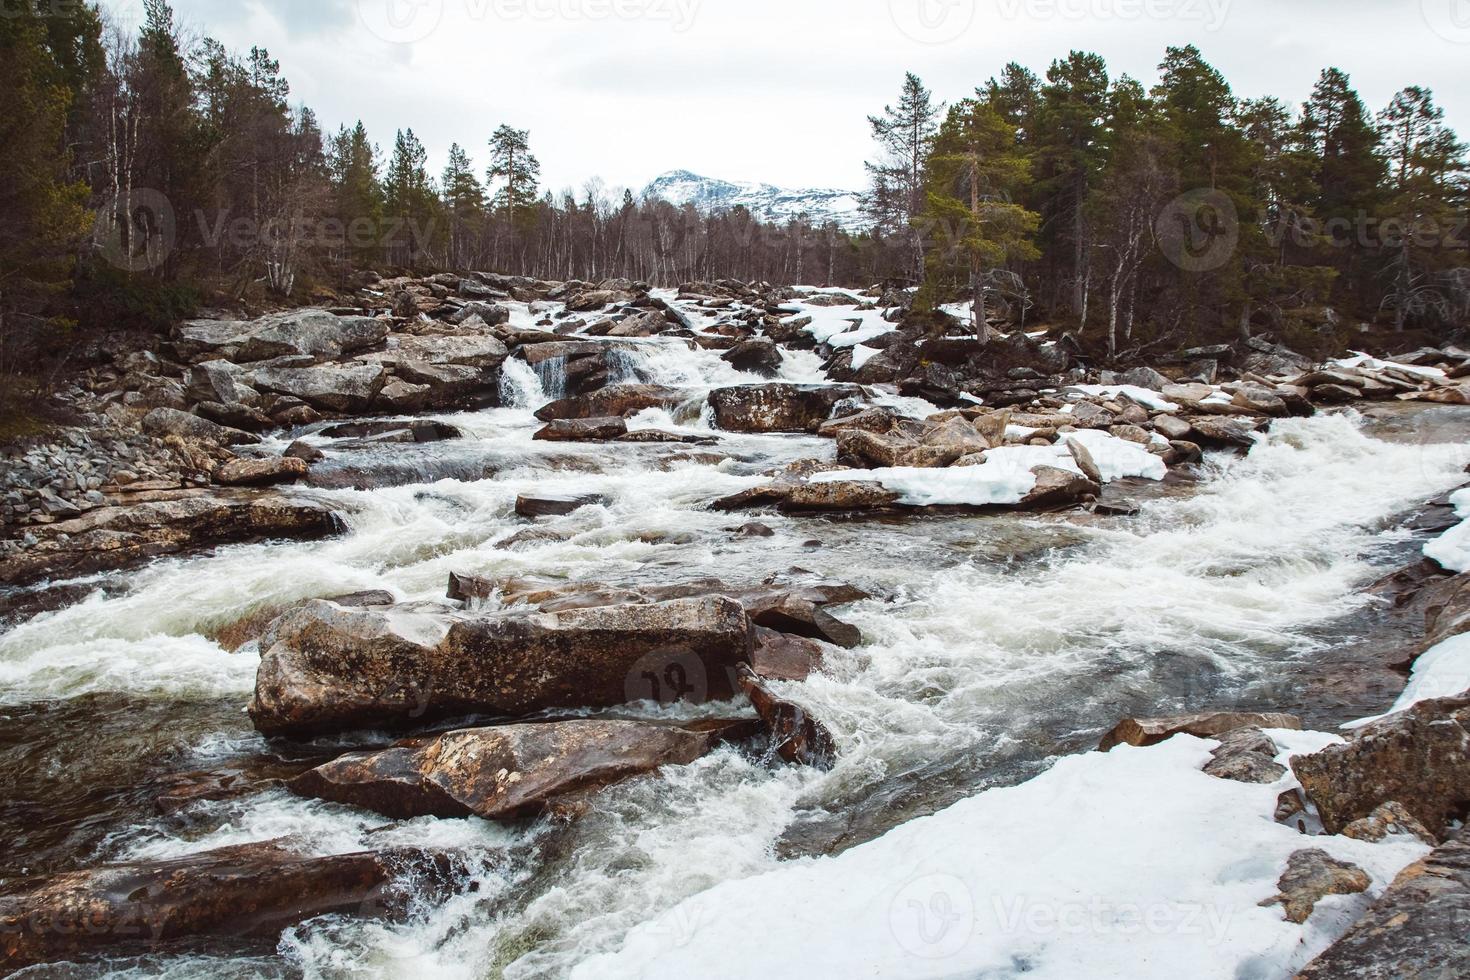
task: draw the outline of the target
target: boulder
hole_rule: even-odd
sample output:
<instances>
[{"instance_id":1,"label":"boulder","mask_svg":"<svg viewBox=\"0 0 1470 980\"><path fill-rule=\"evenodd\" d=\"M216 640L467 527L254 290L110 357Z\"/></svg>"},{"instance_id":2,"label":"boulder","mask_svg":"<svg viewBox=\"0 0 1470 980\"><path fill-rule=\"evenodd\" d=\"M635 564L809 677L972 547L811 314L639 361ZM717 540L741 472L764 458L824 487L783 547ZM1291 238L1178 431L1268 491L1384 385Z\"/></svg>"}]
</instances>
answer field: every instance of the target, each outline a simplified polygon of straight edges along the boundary
<instances>
[{"instance_id":1,"label":"boulder","mask_svg":"<svg viewBox=\"0 0 1470 980\"><path fill-rule=\"evenodd\" d=\"M770 377L777 374L784 359L780 349L773 341L766 339L753 339L738 343L723 355L721 359L738 370Z\"/></svg>"},{"instance_id":2,"label":"boulder","mask_svg":"<svg viewBox=\"0 0 1470 980\"><path fill-rule=\"evenodd\" d=\"M0 585L21 585L48 578L59 579L123 568L142 561L228 543L277 538L308 540L338 533L343 524L323 502L291 496L281 492L183 490L158 493L136 503L98 508L73 519L33 529L40 541L33 547L0 560Z\"/></svg>"},{"instance_id":3,"label":"boulder","mask_svg":"<svg viewBox=\"0 0 1470 980\"><path fill-rule=\"evenodd\" d=\"M497 367L509 356L509 349L503 341L493 335L430 335L395 337L389 341L386 351L360 356L359 361L392 364L411 362L435 365L453 365L486 369Z\"/></svg>"},{"instance_id":4,"label":"boulder","mask_svg":"<svg viewBox=\"0 0 1470 980\"><path fill-rule=\"evenodd\" d=\"M852 430L861 430L881 435L894 431L899 420L890 408L869 408L857 413L839 417L823 423L817 430L818 435L834 439L842 432Z\"/></svg>"},{"instance_id":5,"label":"boulder","mask_svg":"<svg viewBox=\"0 0 1470 980\"><path fill-rule=\"evenodd\" d=\"M1366 872L1354 865L1334 859L1326 852L1319 849L1307 849L1295 852L1289 859L1286 870L1278 881L1279 893L1260 903L1262 907L1280 904L1284 907L1286 920L1298 924L1306 923L1320 900L1330 895L1360 894L1371 886L1371 879Z\"/></svg>"},{"instance_id":6,"label":"boulder","mask_svg":"<svg viewBox=\"0 0 1470 980\"><path fill-rule=\"evenodd\" d=\"M1042 465L1031 468L1031 472L1036 478L1036 485L1016 506L1021 509L1038 509L1073 506L1101 494L1101 486L1084 475L1060 468Z\"/></svg>"},{"instance_id":7,"label":"boulder","mask_svg":"<svg viewBox=\"0 0 1470 980\"><path fill-rule=\"evenodd\" d=\"M896 433L882 435L857 428L837 432L837 445L840 459L865 467L892 467L941 468L951 465L964 454L958 445L923 445Z\"/></svg>"},{"instance_id":8,"label":"boulder","mask_svg":"<svg viewBox=\"0 0 1470 980\"><path fill-rule=\"evenodd\" d=\"M830 647L814 639L758 626L753 631L754 646L750 665L754 674L763 679L798 682L806 680L811 674L820 670L825 656Z\"/></svg>"},{"instance_id":9,"label":"boulder","mask_svg":"<svg viewBox=\"0 0 1470 980\"><path fill-rule=\"evenodd\" d=\"M398 820L427 816L446 818L474 816L489 820L514 821L556 812L607 786L672 765L688 765L725 740L750 738L758 727L747 721L711 722L686 727L652 722L583 719L454 731L439 736L409 739L386 750L350 754L295 778L287 787L296 794L364 808Z\"/></svg>"},{"instance_id":10,"label":"boulder","mask_svg":"<svg viewBox=\"0 0 1470 980\"><path fill-rule=\"evenodd\" d=\"M1154 430L1170 440L1184 440L1193 432L1193 426L1188 422L1173 415L1167 414L1162 414L1153 418L1152 423Z\"/></svg>"},{"instance_id":11,"label":"boulder","mask_svg":"<svg viewBox=\"0 0 1470 980\"><path fill-rule=\"evenodd\" d=\"M212 478L215 483L227 486L261 486L295 481L307 477L308 465L304 460L290 456L259 458L238 458L222 464L215 469Z\"/></svg>"},{"instance_id":12,"label":"boulder","mask_svg":"<svg viewBox=\"0 0 1470 980\"><path fill-rule=\"evenodd\" d=\"M259 395L247 385L240 382L241 368L228 361L214 360L201 363L190 368L186 377L186 396L195 402L210 402L228 405L242 404L253 405L259 401Z\"/></svg>"},{"instance_id":13,"label":"boulder","mask_svg":"<svg viewBox=\"0 0 1470 980\"><path fill-rule=\"evenodd\" d=\"M1379 842L1391 836L1411 836L1432 848L1439 843L1438 838L1430 832L1401 805L1396 802L1389 802L1377 808L1369 816L1353 822L1343 829L1342 836L1373 842Z\"/></svg>"},{"instance_id":14,"label":"boulder","mask_svg":"<svg viewBox=\"0 0 1470 980\"><path fill-rule=\"evenodd\" d=\"M770 733L774 750L778 756L790 763L826 768L832 764L837 754L836 745L829 731L803 708L779 696L767 682L758 677L747 666L741 666L738 681Z\"/></svg>"},{"instance_id":15,"label":"boulder","mask_svg":"<svg viewBox=\"0 0 1470 980\"><path fill-rule=\"evenodd\" d=\"M367 411L388 380L381 364L365 363L347 367L339 366L263 369L252 372L251 379L261 389L295 397L319 409L336 413L355 414Z\"/></svg>"},{"instance_id":16,"label":"boulder","mask_svg":"<svg viewBox=\"0 0 1470 980\"><path fill-rule=\"evenodd\" d=\"M1434 835L1443 835L1450 822L1465 817L1470 801L1470 698L1428 700L1364 727L1346 744L1331 746L1316 754L1294 757L1291 765L1309 800L1316 805L1327 833L1336 834L1353 822L1369 816L1386 802L1397 802Z\"/></svg>"},{"instance_id":17,"label":"boulder","mask_svg":"<svg viewBox=\"0 0 1470 980\"><path fill-rule=\"evenodd\" d=\"M859 629L837 619L820 607L822 603L799 593L781 592L745 600L745 606L752 622L756 625L783 633L824 641L839 647L854 648L862 645L863 639Z\"/></svg>"},{"instance_id":18,"label":"boulder","mask_svg":"<svg viewBox=\"0 0 1470 980\"><path fill-rule=\"evenodd\" d=\"M680 389L655 385L628 384L610 386L594 392L553 402L536 411L536 419L545 422L563 419L603 418L617 416L625 418L651 408L675 409L689 397L687 392Z\"/></svg>"},{"instance_id":19,"label":"boulder","mask_svg":"<svg viewBox=\"0 0 1470 980\"><path fill-rule=\"evenodd\" d=\"M1178 734L1187 734L1202 738L1215 738L1232 731L1243 728L1301 730L1302 724L1298 717L1286 714L1225 712L1176 716L1122 720L1098 745L1099 751L1106 751L1123 744L1142 747L1158 744Z\"/></svg>"},{"instance_id":20,"label":"boulder","mask_svg":"<svg viewBox=\"0 0 1470 980\"><path fill-rule=\"evenodd\" d=\"M775 501L780 510L791 512L832 512L874 510L891 507L897 503L901 495L877 483L853 481L833 481L805 483L784 488L778 491Z\"/></svg>"},{"instance_id":21,"label":"boulder","mask_svg":"<svg viewBox=\"0 0 1470 980\"><path fill-rule=\"evenodd\" d=\"M173 436L220 446L256 444L260 442L259 437L247 432L226 427L189 413L169 408L155 408L142 419L142 428L145 433L160 439Z\"/></svg>"},{"instance_id":22,"label":"boulder","mask_svg":"<svg viewBox=\"0 0 1470 980\"><path fill-rule=\"evenodd\" d=\"M318 434L328 438L413 443L426 443L463 439L465 434L457 427L432 419L411 420L385 420L334 424L323 428Z\"/></svg>"},{"instance_id":23,"label":"boulder","mask_svg":"<svg viewBox=\"0 0 1470 980\"><path fill-rule=\"evenodd\" d=\"M709 396L717 427L729 431L756 433L790 432L797 433L815 433L841 403L855 401L863 397L863 389L854 385L800 385L776 383L772 384L715 389Z\"/></svg>"},{"instance_id":24,"label":"boulder","mask_svg":"<svg viewBox=\"0 0 1470 980\"><path fill-rule=\"evenodd\" d=\"M1104 482L1101 470L1091 453L1080 440L1070 438L1064 443L1081 472L1091 481L1101 486Z\"/></svg>"},{"instance_id":25,"label":"boulder","mask_svg":"<svg viewBox=\"0 0 1470 980\"><path fill-rule=\"evenodd\" d=\"M180 359L193 364L215 359L247 364L287 356L308 356L321 362L370 348L382 342L389 333L388 323L373 318L357 316L340 317L322 309L303 309L270 315L251 321L197 320L184 323L174 330L173 344Z\"/></svg>"},{"instance_id":26,"label":"boulder","mask_svg":"<svg viewBox=\"0 0 1470 980\"><path fill-rule=\"evenodd\" d=\"M727 597L706 597L651 604L602 607L549 614L517 610L493 615L414 613L410 610L355 610L312 601L282 617L262 641L263 657L250 710L257 729L269 735L307 735L369 726L379 728L471 714L517 717L552 709L599 708L646 700L703 702L730 698L735 688L734 667L749 659L752 644L745 609Z\"/></svg>"},{"instance_id":27,"label":"boulder","mask_svg":"<svg viewBox=\"0 0 1470 980\"><path fill-rule=\"evenodd\" d=\"M1192 440L1203 445L1250 449L1256 444L1253 434L1256 428L1256 424L1242 420L1218 417L1196 417L1189 420L1191 424Z\"/></svg>"},{"instance_id":28,"label":"boulder","mask_svg":"<svg viewBox=\"0 0 1470 980\"><path fill-rule=\"evenodd\" d=\"M1240 728L1219 736L1220 746L1212 751L1212 760L1203 767L1203 772L1216 777L1240 782L1272 784L1286 774L1286 768L1275 761L1280 751L1273 740L1258 728Z\"/></svg>"},{"instance_id":29,"label":"boulder","mask_svg":"<svg viewBox=\"0 0 1470 980\"><path fill-rule=\"evenodd\" d=\"M566 516L584 507L605 504L605 498L600 495L590 495L574 496L537 494L519 496L514 510L518 516L532 519L551 516Z\"/></svg>"},{"instance_id":30,"label":"boulder","mask_svg":"<svg viewBox=\"0 0 1470 980\"><path fill-rule=\"evenodd\" d=\"M620 415L606 418L574 419L558 419L551 422L535 434L534 439L539 441L594 442L613 440L628 434L626 421Z\"/></svg>"},{"instance_id":31,"label":"boulder","mask_svg":"<svg viewBox=\"0 0 1470 980\"><path fill-rule=\"evenodd\" d=\"M1465 924L1470 918L1470 833L1465 832L1403 871L1363 917L1344 936L1297 975L1297 980L1448 980L1470 976L1470 943L1465 942Z\"/></svg>"},{"instance_id":32,"label":"boulder","mask_svg":"<svg viewBox=\"0 0 1470 980\"><path fill-rule=\"evenodd\" d=\"M372 915L407 907L412 898L449 884L454 870L448 857L412 849L308 858L292 850L286 841L270 841L220 849L171 860L112 865L39 879L10 880L0 896L0 966L8 971L34 964L101 955L168 952L227 939L268 938L309 918L336 913Z\"/></svg>"}]
</instances>

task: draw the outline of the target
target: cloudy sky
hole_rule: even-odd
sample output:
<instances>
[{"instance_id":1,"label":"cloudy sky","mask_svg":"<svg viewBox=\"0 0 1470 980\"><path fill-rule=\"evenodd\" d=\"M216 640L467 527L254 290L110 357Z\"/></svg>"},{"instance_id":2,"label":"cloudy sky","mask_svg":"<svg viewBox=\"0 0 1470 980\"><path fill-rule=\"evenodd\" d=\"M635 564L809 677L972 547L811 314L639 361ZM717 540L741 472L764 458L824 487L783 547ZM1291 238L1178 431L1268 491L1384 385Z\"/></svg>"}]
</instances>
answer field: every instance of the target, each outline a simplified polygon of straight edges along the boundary
<instances>
[{"instance_id":1,"label":"cloudy sky","mask_svg":"<svg viewBox=\"0 0 1470 980\"><path fill-rule=\"evenodd\" d=\"M410 125L427 145L437 170L452 140L461 142L482 166L486 138L502 121L530 131L547 186L559 189L599 176L612 186L640 187L660 172L682 167L708 176L799 186L861 187L870 143L865 117L895 98L904 70L916 71L943 99L961 98L1013 59L1042 74L1051 60L1077 48L1101 53L1114 71L1152 82L1165 45L1195 42L1243 96L1274 94L1297 104L1306 96L1323 65L1345 69L1375 112L1404 84L1431 86L1461 135L1470 135L1470 0L173 0L180 24L192 35L209 34L237 51L263 44L281 61L296 98L314 107L327 128L362 118L376 142L390 148L395 129ZM102 0L120 25L137 24L143 0Z\"/></svg>"}]
</instances>

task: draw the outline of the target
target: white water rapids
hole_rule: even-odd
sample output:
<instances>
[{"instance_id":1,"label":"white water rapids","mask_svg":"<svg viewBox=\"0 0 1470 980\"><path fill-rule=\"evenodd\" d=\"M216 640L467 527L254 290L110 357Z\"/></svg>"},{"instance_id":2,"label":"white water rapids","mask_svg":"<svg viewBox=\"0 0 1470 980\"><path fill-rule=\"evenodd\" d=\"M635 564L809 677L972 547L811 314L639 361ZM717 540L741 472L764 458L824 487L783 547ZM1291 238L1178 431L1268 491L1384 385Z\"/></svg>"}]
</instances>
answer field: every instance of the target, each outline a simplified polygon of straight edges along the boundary
<instances>
[{"instance_id":1,"label":"white water rapids","mask_svg":"<svg viewBox=\"0 0 1470 980\"><path fill-rule=\"evenodd\" d=\"M245 615L311 597L386 588L401 601L441 601L449 573L540 576L619 585L709 577L744 583L796 566L864 587L876 597L838 612L868 639L804 684L781 687L831 727L842 753L831 773L771 764L725 748L696 763L604 791L593 812L569 827L504 827L476 820L391 822L358 810L295 798L280 790L191 807L182 818L130 813L89 842L75 864L187 854L225 845L293 836L308 853L331 854L402 844L442 846L474 855L473 884L447 903L423 905L405 923L330 916L287 931L274 955L155 957L87 971L84 976L561 977L590 956L617 950L630 929L710 886L775 868L779 842L858 840L989 784L1030 776L1123 715L1285 698L1292 666L1309 665L1328 627L1368 602L1355 591L1407 552L1408 535L1385 520L1462 482L1470 448L1442 427L1382 438L1353 412L1279 422L1249 457L1213 456L1199 486L1139 487L1137 518L954 516L862 521L713 513L709 501L760 483L759 471L804 457L832 457L829 439L713 433L696 412L647 412L632 424L721 437L718 446L576 446L532 442L532 410L552 395L545 377L512 360L505 379L512 408L440 417L468 434L461 442L352 451L361 468L396 453L396 465L464 465L481 476L362 490L310 490L340 507L350 531L328 542L235 546L102 579L94 596L0 635L0 700L7 711L90 696L121 725L132 710L161 728L152 765L182 772L226 766L270 750L243 715L259 653L228 653L205 636ZM627 379L680 386L696 397L714 386L762 381L682 343L653 339L627 358ZM608 503L542 522L567 540L496 548L525 523L512 513L518 493L602 493ZM788 354L785 380L819 381L818 357ZM87 781L87 754L38 781ZM772 527L775 537L749 538L731 532L752 518Z\"/></svg>"}]
</instances>

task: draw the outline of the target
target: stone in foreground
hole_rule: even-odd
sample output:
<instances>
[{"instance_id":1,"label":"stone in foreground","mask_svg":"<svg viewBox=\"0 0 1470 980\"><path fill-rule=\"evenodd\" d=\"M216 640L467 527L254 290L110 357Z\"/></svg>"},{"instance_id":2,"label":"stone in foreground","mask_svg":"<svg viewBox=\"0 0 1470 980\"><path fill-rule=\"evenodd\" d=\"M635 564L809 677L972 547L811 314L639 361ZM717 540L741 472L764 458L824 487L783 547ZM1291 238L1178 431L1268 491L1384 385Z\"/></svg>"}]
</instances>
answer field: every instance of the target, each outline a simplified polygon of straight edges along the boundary
<instances>
[{"instance_id":1,"label":"stone in foreground","mask_svg":"<svg viewBox=\"0 0 1470 980\"><path fill-rule=\"evenodd\" d=\"M1451 821L1464 817L1470 801L1470 697L1426 701L1374 723L1358 731L1352 741L1293 759L1291 765L1310 801L1316 805L1327 833L1336 834L1353 822L1372 815L1384 803L1397 802L1434 835L1443 835Z\"/></svg>"},{"instance_id":2,"label":"stone in foreground","mask_svg":"<svg viewBox=\"0 0 1470 980\"><path fill-rule=\"evenodd\" d=\"M670 765L686 765L706 754L722 741L751 737L759 727L752 721L717 722L688 727L637 721L575 720L455 731L437 737L406 740L385 751L349 754L294 779L288 787L297 794L365 808L396 819L430 816L449 818L472 816L505 821L536 817L610 785Z\"/></svg>"},{"instance_id":3,"label":"stone in foreground","mask_svg":"<svg viewBox=\"0 0 1470 980\"><path fill-rule=\"evenodd\" d=\"M1362 919L1347 934L1298 974L1297 980L1450 980L1470 976L1470 942L1466 941L1466 924L1470 919L1470 842L1463 831L1460 836L1434 851L1427 858L1405 869Z\"/></svg>"},{"instance_id":4,"label":"stone in foreground","mask_svg":"<svg viewBox=\"0 0 1470 980\"><path fill-rule=\"evenodd\" d=\"M333 913L380 914L406 902L426 884L446 884L452 871L447 857L416 850L306 857L292 851L281 840L226 848L174 860L109 866L9 884L0 899L0 973L35 964L92 955L166 951L207 939L268 937L309 918ZM396 884L412 878L412 887Z\"/></svg>"},{"instance_id":5,"label":"stone in foreground","mask_svg":"<svg viewBox=\"0 0 1470 980\"><path fill-rule=\"evenodd\" d=\"M1301 719L1289 714L1216 712L1189 715L1123 720L1099 744L1099 751L1106 751L1123 744L1142 747L1158 744L1178 734L1187 734L1202 738L1214 738L1240 728L1301 730Z\"/></svg>"},{"instance_id":6,"label":"stone in foreground","mask_svg":"<svg viewBox=\"0 0 1470 980\"><path fill-rule=\"evenodd\" d=\"M257 728L267 735L309 735L355 729L397 727L474 714L519 718L543 710L609 707L642 700L703 702L729 699L736 690L736 668L751 657L750 627L743 607L733 600L718 596L657 603L578 609L553 614L520 611L484 616L402 608L349 610L324 601L311 601L283 616L261 642L264 655L250 712Z\"/></svg>"}]
</instances>

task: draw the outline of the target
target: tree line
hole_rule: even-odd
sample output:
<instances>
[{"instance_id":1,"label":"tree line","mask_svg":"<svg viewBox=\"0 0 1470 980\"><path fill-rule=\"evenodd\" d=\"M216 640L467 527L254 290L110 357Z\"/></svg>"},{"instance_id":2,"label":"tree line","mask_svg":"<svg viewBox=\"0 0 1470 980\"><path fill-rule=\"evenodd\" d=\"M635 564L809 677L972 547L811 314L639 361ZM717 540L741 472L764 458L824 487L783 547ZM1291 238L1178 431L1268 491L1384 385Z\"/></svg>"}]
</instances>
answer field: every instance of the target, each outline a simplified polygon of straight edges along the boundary
<instances>
[{"instance_id":1,"label":"tree line","mask_svg":"<svg viewBox=\"0 0 1470 980\"><path fill-rule=\"evenodd\" d=\"M0 371L15 373L45 354L68 349L72 328L163 327L205 299L303 302L359 271L491 270L549 278L634 278L661 284L726 277L787 283L913 286L920 309L963 301L983 336L998 322L1056 323L1110 352L1230 339L1267 330L1308 343L1361 323L1444 332L1470 318L1466 153L1428 90L1410 86L1374 114L1338 69L1325 70L1306 104L1295 110L1276 98L1241 99L1194 47L1169 48L1152 87L1125 75L1114 79L1100 56L1076 51L1052 64L1043 78L1015 63L953 105L942 104L910 73L897 101L870 120L876 147L864 209L872 230L856 234L802 220L770 225L740 207L716 215L608 189L598 180L556 194L544 187L528 131L502 124L480 143L451 146L443 172L430 174L426 149L410 127L397 132L386 154L360 122L326 133L310 108L293 102L280 64L262 47L237 55L210 38L187 43L166 0L147 0L141 29L125 33L89 4L15 4L0 21L0 214Z\"/></svg>"},{"instance_id":2,"label":"tree line","mask_svg":"<svg viewBox=\"0 0 1470 980\"><path fill-rule=\"evenodd\" d=\"M1304 345L1330 347L1363 325L1443 335L1470 322L1470 193L1465 150L1426 87L1407 86L1376 114L1369 110L1341 69L1325 68L1306 103L1296 110L1274 97L1240 99L1198 49L1168 48L1152 88L1126 75L1112 78L1101 56L1075 51L1051 64L1043 79L1015 62L952 106L938 103L916 75L908 74L898 101L869 120L880 152L871 164L867 212L887 240L908 239L897 265L922 284L921 306L963 297L982 335L991 316L1049 318L1115 352L1128 347L1229 341L1268 330Z\"/></svg>"}]
</instances>

